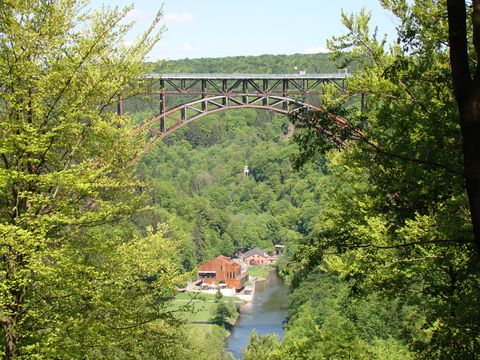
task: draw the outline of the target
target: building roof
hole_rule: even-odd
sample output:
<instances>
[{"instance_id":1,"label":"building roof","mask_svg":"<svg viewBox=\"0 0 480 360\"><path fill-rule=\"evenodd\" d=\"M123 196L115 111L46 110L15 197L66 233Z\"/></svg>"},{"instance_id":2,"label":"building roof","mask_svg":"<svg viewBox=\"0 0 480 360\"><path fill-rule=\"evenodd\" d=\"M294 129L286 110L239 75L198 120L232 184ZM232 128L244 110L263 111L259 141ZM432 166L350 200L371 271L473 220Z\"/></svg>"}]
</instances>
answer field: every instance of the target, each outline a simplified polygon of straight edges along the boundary
<instances>
[{"instance_id":1,"label":"building roof","mask_svg":"<svg viewBox=\"0 0 480 360\"><path fill-rule=\"evenodd\" d=\"M256 248L250 250L244 253L242 257L245 258L249 257L256 254L261 256L264 257L268 257L268 254L260 248L256 247Z\"/></svg>"},{"instance_id":2,"label":"building roof","mask_svg":"<svg viewBox=\"0 0 480 360\"><path fill-rule=\"evenodd\" d=\"M211 264L216 262L220 262L224 264L225 265L227 265L235 267L240 267L240 265L232 260L231 258L226 257L222 255L220 255L215 258L210 260L207 262L203 264L198 267L198 268L201 272L203 267L204 268L207 267Z\"/></svg>"}]
</instances>

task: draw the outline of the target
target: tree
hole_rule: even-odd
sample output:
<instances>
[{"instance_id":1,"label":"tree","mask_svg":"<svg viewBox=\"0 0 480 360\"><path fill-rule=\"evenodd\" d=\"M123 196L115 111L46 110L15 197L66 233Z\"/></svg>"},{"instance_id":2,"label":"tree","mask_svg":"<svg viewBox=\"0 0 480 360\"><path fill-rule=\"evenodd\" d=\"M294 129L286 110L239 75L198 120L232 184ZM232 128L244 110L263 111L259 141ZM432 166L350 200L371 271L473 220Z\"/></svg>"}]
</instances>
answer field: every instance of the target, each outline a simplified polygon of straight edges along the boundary
<instances>
[{"instance_id":1,"label":"tree","mask_svg":"<svg viewBox=\"0 0 480 360\"><path fill-rule=\"evenodd\" d=\"M126 169L136 150L135 143L129 134L129 119L120 117L111 111L120 93L128 96L136 92L135 81L144 71L145 56L158 40L161 33L159 12L149 29L131 46L125 46L124 36L133 25L121 23L130 8L87 11L85 2L76 0L22 1L3 1L0 5L0 207L1 270L0 319L3 337L1 347L6 359L41 357L42 349L53 346L52 351L59 350L55 325L65 314L55 305L63 298L83 301L97 292L86 284L93 294L68 293L69 285L60 280L65 271L75 269L80 282L96 275L95 268L102 261L100 249L81 256L81 249L100 244L94 240L99 236L89 231L96 225L118 220L138 208L141 198L138 193L138 183L133 176L133 168ZM65 354L55 353L53 357L65 358ZM109 280L102 283L110 291ZM81 334L74 325L72 333ZM87 302L90 306L96 307L99 303ZM117 243L110 244L115 252Z\"/></svg>"},{"instance_id":2,"label":"tree","mask_svg":"<svg viewBox=\"0 0 480 360\"><path fill-rule=\"evenodd\" d=\"M257 334L255 330L253 330L250 335L248 344L242 351L243 357L245 360L266 359L280 359L280 358L271 353L278 348L280 342L275 334L269 334L263 335Z\"/></svg>"},{"instance_id":3,"label":"tree","mask_svg":"<svg viewBox=\"0 0 480 360\"><path fill-rule=\"evenodd\" d=\"M212 320L213 323L223 327L226 327L228 324L228 320L232 315L232 311L226 303L221 298L220 300L216 299L217 304L214 310L214 312Z\"/></svg>"},{"instance_id":4,"label":"tree","mask_svg":"<svg viewBox=\"0 0 480 360\"><path fill-rule=\"evenodd\" d=\"M327 158L327 171L320 184L322 205L313 229L314 234L301 245L295 256L299 273L296 280L301 283L301 274L319 268L328 273L355 280L355 292L364 295L379 291L384 296L425 309L423 329L428 329L432 336L425 343L405 339L421 356L473 358L480 348L479 330L475 320L478 316L478 251L471 197L465 183L463 167L462 122L452 88L448 42L447 3L424 0L412 1L382 1L382 5L397 17L397 41L387 49L386 40L370 27L370 15L363 10L357 16L342 14L342 20L347 30L346 34L331 40L330 47L341 68L346 64L356 68L345 93L328 92L323 102L326 112L298 120L297 137L302 147L300 161ZM368 94L368 106L362 110L354 107L359 94ZM342 127L332 120L332 114L347 121ZM342 151L336 150L331 143L332 138L340 141ZM327 140L324 129L332 136Z\"/></svg>"},{"instance_id":5,"label":"tree","mask_svg":"<svg viewBox=\"0 0 480 360\"><path fill-rule=\"evenodd\" d=\"M220 289L221 288L218 288L216 293L215 296L215 302L217 302L217 303L221 301L222 301L223 297L223 295Z\"/></svg>"},{"instance_id":6,"label":"tree","mask_svg":"<svg viewBox=\"0 0 480 360\"><path fill-rule=\"evenodd\" d=\"M472 0L471 23L472 37L467 34L467 24L466 5L464 1L447 0L447 6L448 16L450 61L452 72L452 80L455 97L458 105L463 144L463 157L465 185L469 200L472 224L478 256L480 256L480 145L479 141L480 137L480 66L478 62L480 58L480 1ZM469 38L473 41L473 47L476 54L476 63L472 60L469 54ZM473 75L471 71L473 67Z\"/></svg>"},{"instance_id":7,"label":"tree","mask_svg":"<svg viewBox=\"0 0 480 360\"><path fill-rule=\"evenodd\" d=\"M200 264L208 258L207 252L209 250L205 233L204 229L205 225L205 222L201 216L202 215L197 215L194 223L192 229L192 239L194 247L194 253L195 259L197 264Z\"/></svg>"},{"instance_id":8,"label":"tree","mask_svg":"<svg viewBox=\"0 0 480 360\"><path fill-rule=\"evenodd\" d=\"M118 228L111 226L86 233L81 245L73 241L66 244L52 255L58 262L54 270L37 279L41 280L25 304L32 308L27 319L28 331L21 340L21 358L65 358L70 359L93 358L134 358L155 359L160 358L183 359L181 348L188 346L184 341L184 323L176 317L168 301L175 295L177 286L186 282L186 276L181 274L176 258L178 246L174 240L166 238L167 226L161 226L156 230L149 228L146 236L134 236L125 240Z\"/></svg>"},{"instance_id":9,"label":"tree","mask_svg":"<svg viewBox=\"0 0 480 360\"><path fill-rule=\"evenodd\" d=\"M279 350L279 359L290 358L324 359L337 358L366 359L411 359L413 355L402 342L402 335L408 331L407 322L403 323L399 321L407 315L403 304L396 305L398 301L388 301L377 297L376 293L372 292L365 297L355 293L354 289L356 285L354 281L346 281L335 275L318 271L309 274L305 281L298 285L290 295L289 318L285 336ZM409 321L415 319L410 316ZM383 347L389 350L384 352Z\"/></svg>"}]
</instances>

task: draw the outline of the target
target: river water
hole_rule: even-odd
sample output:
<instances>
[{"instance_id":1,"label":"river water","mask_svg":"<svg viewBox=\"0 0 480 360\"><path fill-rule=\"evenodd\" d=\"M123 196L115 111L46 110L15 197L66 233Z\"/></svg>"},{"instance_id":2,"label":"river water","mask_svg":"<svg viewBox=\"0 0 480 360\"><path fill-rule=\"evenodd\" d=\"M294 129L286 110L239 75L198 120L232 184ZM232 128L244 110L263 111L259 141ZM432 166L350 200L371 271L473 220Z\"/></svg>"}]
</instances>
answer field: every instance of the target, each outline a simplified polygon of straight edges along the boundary
<instances>
[{"instance_id":1,"label":"river water","mask_svg":"<svg viewBox=\"0 0 480 360\"><path fill-rule=\"evenodd\" d=\"M288 289L283 280L279 277L275 271L272 271L266 281L260 281L256 283L253 305L248 309L242 312L236 325L233 329L231 334L227 339L227 351L232 353L236 359L242 359L242 348L247 345L251 331L255 329L257 333L262 334L275 333L279 338L283 338L283 323L287 317Z\"/></svg>"}]
</instances>

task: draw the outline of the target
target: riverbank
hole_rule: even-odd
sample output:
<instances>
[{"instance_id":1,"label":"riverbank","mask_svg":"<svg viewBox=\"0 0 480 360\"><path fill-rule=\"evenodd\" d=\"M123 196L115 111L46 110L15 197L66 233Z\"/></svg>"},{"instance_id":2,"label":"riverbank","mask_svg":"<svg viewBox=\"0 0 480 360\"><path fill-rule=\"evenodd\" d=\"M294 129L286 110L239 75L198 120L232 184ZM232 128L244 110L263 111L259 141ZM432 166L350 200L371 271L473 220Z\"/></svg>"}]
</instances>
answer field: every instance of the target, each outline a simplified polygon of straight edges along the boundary
<instances>
[{"instance_id":1,"label":"riverbank","mask_svg":"<svg viewBox=\"0 0 480 360\"><path fill-rule=\"evenodd\" d=\"M255 294L258 283L262 283L268 278L268 274L272 271L272 267L252 267L255 276L251 277L245 289L238 293L230 291L232 289L223 289L220 291L221 297L219 297L218 291L206 290L191 290L179 292L172 302L175 310L183 306L189 308L189 322L192 324L211 325L215 324L214 319L219 302L224 302L230 311L230 316L226 319L224 327L229 330L235 325L241 313L249 311L252 307ZM229 332L224 336L230 336Z\"/></svg>"},{"instance_id":2,"label":"riverbank","mask_svg":"<svg viewBox=\"0 0 480 360\"><path fill-rule=\"evenodd\" d=\"M283 334L283 322L286 318L286 309L288 288L276 272L270 268L266 275L265 268L260 269L254 269L252 277L248 285L252 287L250 297L247 302L239 295L229 297L216 294L209 294L201 292L179 292L172 302L172 309L178 309L185 306L188 324L188 332L193 341L198 347L209 351L209 355L212 360L225 358L226 352L232 353L235 358L241 359L242 353L242 348L248 344L250 333L254 328L259 334L275 333L281 338ZM222 303L229 307L230 311L223 313L222 307Z\"/></svg>"}]
</instances>

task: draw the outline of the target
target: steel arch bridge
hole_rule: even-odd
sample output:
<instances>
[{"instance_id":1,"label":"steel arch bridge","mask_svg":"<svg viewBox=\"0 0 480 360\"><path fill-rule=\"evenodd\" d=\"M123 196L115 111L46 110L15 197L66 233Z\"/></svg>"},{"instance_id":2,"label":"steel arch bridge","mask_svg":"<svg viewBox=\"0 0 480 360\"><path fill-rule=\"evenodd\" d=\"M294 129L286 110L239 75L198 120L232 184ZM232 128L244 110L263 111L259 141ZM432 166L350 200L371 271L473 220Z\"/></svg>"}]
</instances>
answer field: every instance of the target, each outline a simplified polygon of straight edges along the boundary
<instances>
[{"instance_id":1,"label":"steel arch bridge","mask_svg":"<svg viewBox=\"0 0 480 360\"><path fill-rule=\"evenodd\" d=\"M344 72L330 74L182 74L167 74L159 75L151 74L145 78L157 84L159 90L155 94L159 101L158 114L142 123L137 127L136 131L147 131L149 134L146 146L146 151L157 142L183 126L204 116L231 109L241 109L246 108L261 109L289 115L302 109L321 110L320 108L302 99L306 95L323 93L325 84L331 84L341 90L345 88L348 73ZM123 103L121 99L118 103L118 113L123 114Z\"/></svg>"}]
</instances>

